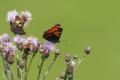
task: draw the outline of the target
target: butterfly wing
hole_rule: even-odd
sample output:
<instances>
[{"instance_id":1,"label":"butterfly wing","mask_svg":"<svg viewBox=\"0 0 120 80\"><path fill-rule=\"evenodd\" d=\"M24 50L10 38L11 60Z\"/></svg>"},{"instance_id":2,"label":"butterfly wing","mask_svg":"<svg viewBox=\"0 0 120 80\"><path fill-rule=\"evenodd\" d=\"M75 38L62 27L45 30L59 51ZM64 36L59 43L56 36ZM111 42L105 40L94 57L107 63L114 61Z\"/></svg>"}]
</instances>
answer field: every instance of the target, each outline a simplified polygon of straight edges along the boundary
<instances>
[{"instance_id":1,"label":"butterfly wing","mask_svg":"<svg viewBox=\"0 0 120 80\"><path fill-rule=\"evenodd\" d=\"M55 43L59 42L59 40L63 30L63 28L59 28L58 26L56 26L52 27L49 31L48 29L45 33L44 31L43 38L51 42Z\"/></svg>"}]
</instances>

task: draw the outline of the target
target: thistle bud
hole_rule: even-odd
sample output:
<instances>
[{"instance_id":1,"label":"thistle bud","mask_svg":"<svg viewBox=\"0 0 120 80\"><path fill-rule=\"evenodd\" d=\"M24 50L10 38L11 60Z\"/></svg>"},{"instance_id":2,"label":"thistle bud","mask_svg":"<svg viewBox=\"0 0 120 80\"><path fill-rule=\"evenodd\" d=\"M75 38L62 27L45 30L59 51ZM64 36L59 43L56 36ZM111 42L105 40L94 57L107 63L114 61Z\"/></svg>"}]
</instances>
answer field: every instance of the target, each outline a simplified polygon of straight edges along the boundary
<instances>
[{"instance_id":1,"label":"thistle bud","mask_svg":"<svg viewBox=\"0 0 120 80\"><path fill-rule=\"evenodd\" d=\"M66 63L67 62L71 61L71 57L70 54L66 54L65 59Z\"/></svg>"},{"instance_id":2,"label":"thistle bud","mask_svg":"<svg viewBox=\"0 0 120 80\"><path fill-rule=\"evenodd\" d=\"M74 61L70 61L67 65L67 70L65 71L69 74L72 74L74 70L74 67L76 63Z\"/></svg>"},{"instance_id":3,"label":"thistle bud","mask_svg":"<svg viewBox=\"0 0 120 80\"><path fill-rule=\"evenodd\" d=\"M22 51L24 48L24 44L22 43L17 43L16 45L18 49Z\"/></svg>"},{"instance_id":4,"label":"thistle bud","mask_svg":"<svg viewBox=\"0 0 120 80\"><path fill-rule=\"evenodd\" d=\"M63 79L64 80L65 74L63 71L60 75L60 80Z\"/></svg>"},{"instance_id":5,"label":"thistle bud","mask_svg":"<svg viewBox=\"0 0 120 80\"><path fill-rule=\"evenodd\" d=\"M25 64L25 63L22 59L19 63L19 66L22 70L24 68Z\"/></svg>"},{"instance_id":6,"label":"thistle bud","mask_svg":"<svg viewBox=\"0 0 120 80\"><path fill-rule=\"evenodd\" d=\"M55 50L55 55L58 56L61 54L60 50L58 49Z\"/></svg>"},{"instance_id":7,"label":"thistle bud","mask_svg":"<svg viewBox=\"0 0 120 80\"><path fill-rule=\"evenodd\" d=\"M14 54L7 54L6 57L6 59L9 64L13 64L14 62Z\"/></svg>"},{"instance_id":8,"label":"thistle bud","mask_svg":"<svg viewBox=\"0 0 120 80\"><path fill-rule=\"evenodd\" d=\"M75 55L74 54L73 59L78 59L78 57L79 56Z\"/></svg>"},{"instance_id":9,"label":"thistle bud","mask_svg":"<svg viewBox=\"0 0 120 80\"><path fill-rule=\"evenodd\" d=\"M89 47L87 47L84 49L84 53L86 53L88 55L91 51L91 47L87 46Z\"/></svg>"},{"instance_id":10,"label":"thistle bud","mask_svg":"<svg viewBox=\"0 0 120 80\"><path fill-rule=\"evenodd\" d=\"M47 58L49 57L50 51L49 49L45 49L42 53L42 57Z\"/></svg>"}]
</instances>

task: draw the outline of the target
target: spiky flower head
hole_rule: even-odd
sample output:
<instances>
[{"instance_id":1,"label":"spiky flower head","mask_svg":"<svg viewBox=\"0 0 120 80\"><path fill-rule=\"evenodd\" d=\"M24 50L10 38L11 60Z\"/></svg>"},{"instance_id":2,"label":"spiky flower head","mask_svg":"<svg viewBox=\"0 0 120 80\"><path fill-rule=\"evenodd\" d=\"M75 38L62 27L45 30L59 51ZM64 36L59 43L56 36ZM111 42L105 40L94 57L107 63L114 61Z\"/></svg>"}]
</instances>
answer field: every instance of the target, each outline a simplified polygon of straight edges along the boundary
<instances>
[{"instance_id":1,"label":"spiky flower head","mask_svg":"<svg viewBox=\"0 0 120 80\"><path fill-rule=\"evenodd\" d=\"M14 55L15 53L14 52L16 48L12 43L8 42L5 42L1 45L3 45L2 48L2 53L4 54L2 54L9 64L12 64L14 61Z\"/></svg>"},{"instance_id":2,"label":"spiky flower head","mask_svg":"<svg viewBox=\"0 0 120 80\"><path fill-rule=\"evenodd\" d=\"M38 39L35 37L31 36L26 39L26 44L30 44L36 46L38 45Z\"/></svg>"},{"instance_id":3,"label":"spiky flower head","mask_svg":"<svg viewBox=\"0 0 120 80\"><path fill-rule=\"evenodd\" d=\"M15 21L15 17L18 16L18 12L15 10L11 10L13 11L9 11L7 14L7 21L10 22L14 22Z\"/></svg>"},{"instance_id":4,"label":"spiky flower head","mask_svg":"<svg viewBox=\"0 0 120 80\"><path fill-rule=\"evenodd\" d=\"M32 20L32 15L29 11L25 10L27 11L21 11L23 12L19 13L15 10L11 11L9 11L7 15L7 21L10 22L10 26L13 27L17 28L22 27L30 21Z\"/></svg>"},{"instance_id":5,"label":"spiky flower head","mask_svg":"<svg viewBox=\"0 0 120 80\"><path fill-rule=\"evenodd\" d=\"M3 53L7 53L6 54L10 52L14 53L14 50L16 50L16 47L10 42L4 42L2 45L2 49Z\"/></svg>"},{"instance_id":6,"label":"spiky flower head","mask_svg":"<svg viewBox=\"0 0 120 80\"><path fill-rule=\"evenodd\" d=\"M0 43L6 42L10 42L10 36L6 33L1 36L0 37Z\"/></svg>"},{"instance_id":7,"label":"spiky flower head","mask_svg":"<svg viewBox=\"0 0 120 80\"><path fill-rule=\"evenodd\" d=\"M26 39L24 37L20 36L15 36L17 37L14 37L13 41L15 42L16 46L18 49L19 50L23 50L24 49L25 41Z\"/></svg>"},{"instance_id":8,"label":"spiky flower head","mask_svg":"<svg viewBox=\"0 0 120 80\"><path fill-rule=\"evenodd\" d=\"M50 53L51 52L55 50L55 46L54 43L48 42L48 41L43 44L41 44L40 49L41 54L42 52L43 57L48 58L48 57Z\"/></svg>"},{"instance_id":9,"label":"spiky flower head","mask_svg":"<svg viewBox=\"0 0 120 80\"><path fill-rule=\"evenodd\" d=\"M39 42L37 38L32 36L31 36L27 38L25 42L25 48L29 48L30 52L34 52L33 53L38 51L39 46Z\"/></svg>"},{"instance_id":10,"label":"spiky flower head","mask_svg":"<svg viewBox=\"0 0 120 80\"><path fill-rule=\"evenodd\" d=\"M24 37L17 35L19 36L14 37L13 41L16 43L25 43L25 38L22 38Z\"/></svg>"},{"instance_id":11,"label":"spiky flower head","mask_svg":"<svg viewBox=\"0 0 120 80\"><path fill-rule=\"evenodd\" d=\"M32 19L32 15L27 9L26 11L22 11L20 15L21 16L25 17L27 21L31 21Z\"/></svg>"},{"instance_id":12,"label":"spiky flower head","mask_svg":"<svg viewBox=\"0 0 120 80\"><path fill-rule=\"evenodd\" d=\"M55 49L55 44L51 42L47 41L44 43L44 49L49 49L47 50L54 51Z\"/></svg>"}]
</instances>

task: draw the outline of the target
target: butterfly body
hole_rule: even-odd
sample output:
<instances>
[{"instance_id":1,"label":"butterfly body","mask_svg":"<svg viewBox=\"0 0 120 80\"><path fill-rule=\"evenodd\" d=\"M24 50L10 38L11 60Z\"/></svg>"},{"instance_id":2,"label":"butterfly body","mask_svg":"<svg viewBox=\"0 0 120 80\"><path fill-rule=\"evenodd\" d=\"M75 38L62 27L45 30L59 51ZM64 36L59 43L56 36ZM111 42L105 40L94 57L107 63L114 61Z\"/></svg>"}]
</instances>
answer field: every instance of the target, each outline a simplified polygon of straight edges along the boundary
<instances>
[{"instance_id":1,"label":"butterfly body","mask_svg":"<svg viewBox=\"0 0 120 80\"><path fill-rule=\"evenodd\" d=\"M45 39L49 41L54 43L58 43L62 33L63 29L60 24L55 24L55 26L54 26L50 29L48 29L48 30L44 32L43 37Z\"/></svg>"}]
</instances>

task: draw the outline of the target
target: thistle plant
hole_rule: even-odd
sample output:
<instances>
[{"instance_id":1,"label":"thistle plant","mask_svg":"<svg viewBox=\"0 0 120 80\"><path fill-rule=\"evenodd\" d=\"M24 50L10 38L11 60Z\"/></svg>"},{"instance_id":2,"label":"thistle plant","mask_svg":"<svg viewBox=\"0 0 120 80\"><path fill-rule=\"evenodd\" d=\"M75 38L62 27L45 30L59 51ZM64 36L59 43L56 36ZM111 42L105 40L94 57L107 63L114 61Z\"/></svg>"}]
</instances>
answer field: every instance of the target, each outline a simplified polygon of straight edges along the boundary
<instances>
[{"instance_id":1,"label":"thistle plant","mask_svg":"<svg viewBox=\"0 0 120 80\"><path fill-rule=\"evenodd\" d=\"M47 80L47 76L49 75L50 71L53 67L58 58L61 54L61 50L58 48L57 48L56 44L60 42L59 40L62 33L63 29L60 24L55 24L52 28L47 31L45 31L43 37L45 40L44 42L40 42L38 38L34 36L31 35L27 37L24 28L28 22L29 23L32 19L32 16L30 12L28 11L21 11L20 13L15 10L14 10L7 12L7 21L9 22L11 31L14 35L14 36L12 39L9 34L6 33L0 36L0 51L3 62L4 68L4 74L6 79L4 80L16 80L15 77L14 73L13 72L14 69L12 69L13 63L14 65L16 61L16 65L17 65L15 69L17 70L17 80L28 80L28 75L30 71L30 69L35 58L36 54L40 55L41 62L37 65L35 66L39 66L37 71L39 75L35 76L37 79L38 80ZM80 58L76 55L75 54L72 58L71 55L68 53L66 54L65 59L66 67L65 69L56 80L74 80L74 75L76 71L79 67L80 65L83 61L86 56L90 54L91 50L91 46L90 48L89 46L85 48ZM54 53L54 57L52 61L47 67L47 69L41 78L41 73L44 68L44 64L47 58L48 59L52 53L53 55ZM30 61L27 61L30 59L28 59L31 55Z\"/></svg>"}]
</instances>

